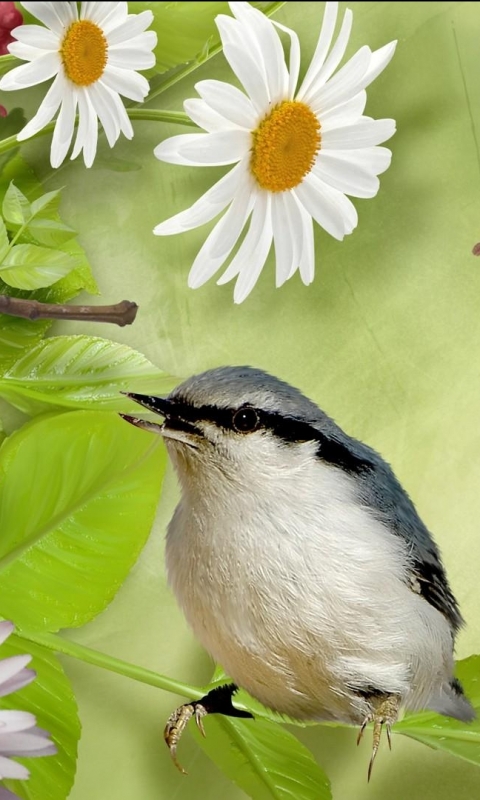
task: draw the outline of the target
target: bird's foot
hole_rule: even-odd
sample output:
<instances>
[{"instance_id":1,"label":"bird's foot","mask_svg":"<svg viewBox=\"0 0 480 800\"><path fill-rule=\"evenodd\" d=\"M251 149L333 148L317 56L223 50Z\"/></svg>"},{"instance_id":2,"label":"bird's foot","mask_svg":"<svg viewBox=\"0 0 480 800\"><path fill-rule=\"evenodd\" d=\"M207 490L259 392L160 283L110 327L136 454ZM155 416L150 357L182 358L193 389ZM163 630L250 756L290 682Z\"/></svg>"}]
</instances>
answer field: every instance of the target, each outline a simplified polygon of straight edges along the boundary
<instances>
[{"instance_id":1,"label":"bird's foot","mask_svg":"<svg viewBox=\"0 0 480 800\"><path fill-rule=\"evenodd\" d=\"M228 716L246 718L253 718L253 715L249 712L235 708L232 703L232 697L238 688L234 683L216 687L199 700L187 703L177 708L168 719L164 731L164 738L172 758L176 766L183 774L187 773L177 760L176 752L178 743L190 719L194 717L201 734L205 737L205 732L202 718L209 714L218 713Z\"/></svg>"},{"instance_id":2,"label":"bird's foot","mask_svg":"<svg viewBox=\"0 0 480 800\"><path fill-rule=\"evenodd\" d=\"M383 727L385 725L389 747L391 750L391 729L394 723L397 721L401 698L397 695L393 694L389 695L382 694L368 699L373 707L362 723L357 739L357 746L360 742L367 724L373 721L373 737L372 754L368 770L368 781L370 781L374 762L378 751Z\"/></svg>"}]
</instances>

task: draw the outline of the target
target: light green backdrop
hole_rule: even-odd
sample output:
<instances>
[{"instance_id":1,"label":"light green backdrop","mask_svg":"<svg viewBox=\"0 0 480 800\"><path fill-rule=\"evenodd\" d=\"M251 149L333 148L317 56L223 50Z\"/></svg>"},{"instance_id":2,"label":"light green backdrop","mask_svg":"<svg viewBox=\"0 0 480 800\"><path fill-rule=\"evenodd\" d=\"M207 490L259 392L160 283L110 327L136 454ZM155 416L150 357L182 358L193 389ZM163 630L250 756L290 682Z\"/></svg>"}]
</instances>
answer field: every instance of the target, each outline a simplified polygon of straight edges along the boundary
<instances>
[{"instance_id":1,"label":"light green backdrop","mask_svg":"<svg viewBox=\"0 0 480 800\"><path fill-rule=\"evenodd\" d=\"M353 2L354 28L349 53L367 42L373 49L396 37L400 41L394 61L370 89L367 114L396 117L398 132L390 144L394 154L392 167L381 179L381 191L375 200L357 201L359 228L341 244L316 229L317 276L313 285L306 289L297 277L275 292L271 260L251 297L239 308L232 304L232 286L217 287L213 282L194 293L185 286L189 267L206 234L206 228L172 238L153 238L153 225L193 202L223 171L174 167L157 162L151 152L160 139L186 129L136 122L134 143L121 142L115 149L113 162L103 137L94 169L87 171L79 160L52 174L48 167L49 140L43 138L26 146L23 152L50 190L64 185L62 218L78 230L106 302L133 298L141 307L134 327L121 329L75 324L59 326L54 331L95 333L128 343L163 368L181 377L216 365L249 363L269 370L303 389L348 431L376 447L391 462L439 544L468 625L459 638L458 657L480 652L479 583L480 553L480 260L470 253L480 235L480 3L470 2ZM187 733L181 745L181 759L190 775L183 778L172 766L162 740L163 724L178 698L86 665L63 659L77 693L83 727L77 781L70 800L168 800L244 798L205 757ZM213 667L191 635L166 585L163 564L163 536L176 499L175 478L168 474L155 527L140 560L112 605L91 624L70 634L77 641L185 681L205 683ZM357 751L354 730L318 728L300 732L332 779L335 800L425 800L436 798L468 800L480 794L480 769L397 735L392 755L383 746L369 787L365 779L370 747L367 736ZM315 45L323 11L323 2L289 2L276 18L299 31L306 65ZM158 107L180 109L183 98L193 96L193 79L188 79L158 100ZM198 69L194 81L209 77L231 79L222 55ZM130 171L116 171L117 159L129 161Z\"/></svg>"}]
</instances>

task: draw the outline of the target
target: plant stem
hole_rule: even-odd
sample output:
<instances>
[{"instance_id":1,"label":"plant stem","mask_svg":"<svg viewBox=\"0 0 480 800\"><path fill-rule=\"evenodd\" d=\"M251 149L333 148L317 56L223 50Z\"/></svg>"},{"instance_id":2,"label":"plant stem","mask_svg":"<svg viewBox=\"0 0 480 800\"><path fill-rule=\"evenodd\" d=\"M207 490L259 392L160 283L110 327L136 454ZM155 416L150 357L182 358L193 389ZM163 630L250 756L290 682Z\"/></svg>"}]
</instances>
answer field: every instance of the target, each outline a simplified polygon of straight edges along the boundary
<instances>
[{"instance_id":1,"label":"plant stem","mask_svg":"<svg viewBox=\"0 0 480 800\"><path fill-rule=\"evenodd\" d=\"M43 303L38 301L10 297L5 295L0 295L0 313L31 320L44 319L61 319L111 323L122 327L133 323L139 306L134 302L125 300L117 304L104 306L84 305L74 305Z\"/></svg>"},{"instance_id":2,"label":"plant stem","mask_svg":"<svg viewBox=\"0 0 480 800\"><path fill-rule=\"evenodd\" d=\"M193 121L183 112L170 111L166 110L148 109L143 107L136 108L127 108L126 111L130 119L181 124L191 127L197 127ZM13 149L20 146L21 143L17 141L17 135L13 135L0 141L0 155ZM36 139L53 132L56 122L52 121L46 125L38 133L31 137L31 139ZM78 117L76 123L78 125Z\"/></svg>"},{"instance_id":3,"label":"plant stem","mask_svg":"<svg viewBox=\"0 0 480 800\"><path fill-rule=\"evenodd\" d=\"M191 699L200 699L204 694L204 690L172 679L152 671L111 656L96 650L65 639L56 634L46 633L30 633L16 629L16 634L23 639L40 645L55 652L60 653L90 664L172 693L181 695Z\"/></svg>"}]
</instances>

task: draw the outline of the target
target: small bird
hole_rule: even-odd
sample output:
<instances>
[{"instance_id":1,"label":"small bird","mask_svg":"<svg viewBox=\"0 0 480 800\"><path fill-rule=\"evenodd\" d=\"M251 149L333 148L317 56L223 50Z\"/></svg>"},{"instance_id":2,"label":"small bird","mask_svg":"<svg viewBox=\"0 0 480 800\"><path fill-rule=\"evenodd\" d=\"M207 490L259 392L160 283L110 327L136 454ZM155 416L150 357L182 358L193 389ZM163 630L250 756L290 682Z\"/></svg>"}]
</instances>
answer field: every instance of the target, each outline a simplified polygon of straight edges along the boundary
<instances>
[{"instance_id":1,"label":"small bird","mask_svg":"<svg viewBox=\"0 0 480 800\"><path fill-rule=\"evenodd\" d=\"M463 622L435 543L389 465L372 448L351 437L300 391L261 370L246 366L216 368L187 379L166 398L129 393L129 397L165 418L161 425L124 414L130 423L162 435L179 478L182 496L167 530L166 561L169 583L198 640L235 681L179 708L169 718L164 735L175 763L178 740L192 715L203 732L202 719L207 713L253 716L233 706L232 697L239 686L273 711L301 720L336 721L360 726L358 742L368 722L373 722L373 746L368 775L369 779L384 724L388 738L401 708L412 711L426 708L467 722L476 716L452 670L455 636Z\"/></svg>"}]
</instances>

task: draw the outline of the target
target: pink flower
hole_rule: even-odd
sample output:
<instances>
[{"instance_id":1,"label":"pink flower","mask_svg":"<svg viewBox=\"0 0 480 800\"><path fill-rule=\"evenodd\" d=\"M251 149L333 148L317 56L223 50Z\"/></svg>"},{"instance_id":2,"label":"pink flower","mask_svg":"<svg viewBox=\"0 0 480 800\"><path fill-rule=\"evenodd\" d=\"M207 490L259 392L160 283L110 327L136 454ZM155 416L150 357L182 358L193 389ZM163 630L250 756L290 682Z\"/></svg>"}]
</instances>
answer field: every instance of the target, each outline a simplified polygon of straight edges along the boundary
<instances>
[{"instance_id":1,"label":"pink flower","mask_svg":"<svg viewBox=\"0 0 480 800\"><path fill-rule=\"evenodd\" d=\"M0 105L0 117L6 117L7 115L7 110L4 106ZM0 799L1 800L1 797Z\"/></svg>"},{"instance_id":2,"label":"pink flower","mask_svg":"<svg viewBox=\"0 0 480 800\"><path fill-rule=\"evenodd\" d=\"M56 754L56 747L49 739L49 734L36 726L36 717L29 712L10 710L0 710L0 780L6 779L27 779L29 775L28 768L12 760L13 756L33 757ZM31 660L31 656L27 654L14 656L0 660L0 698L23 688L35 679L36 673L26 666ZM3 620L0 624L0 645L4 642L14 630L13 623ZM4 788L0 786L0 800L10 800L16 796Z\"/></svg>"},{"instance_id":3,"label":"pink flower","mask_svg":"<svg viewBox=\"0 0 480 800\"><path fill-rule=\"evenodd\" d=\"M16 8L14 2L0 2L0 55L4 55L9 54L8 45L15 40L11 34L11 30L23 24L23 18L21 13ZM0 796L0 800L2 800L1 795Z\"/></svg>"}]
</instances>

